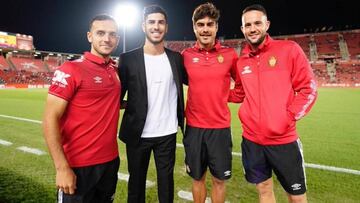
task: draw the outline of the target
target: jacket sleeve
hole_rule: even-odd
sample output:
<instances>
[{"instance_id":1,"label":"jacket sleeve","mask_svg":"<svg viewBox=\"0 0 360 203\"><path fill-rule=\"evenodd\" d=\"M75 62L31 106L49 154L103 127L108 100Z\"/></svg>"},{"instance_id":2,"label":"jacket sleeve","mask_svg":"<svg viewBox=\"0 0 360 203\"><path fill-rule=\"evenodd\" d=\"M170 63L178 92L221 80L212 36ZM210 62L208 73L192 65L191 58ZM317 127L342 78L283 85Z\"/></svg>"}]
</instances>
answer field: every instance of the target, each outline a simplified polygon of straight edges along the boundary
<instances>
[{"instance_id":1,"label":"jacket sleeve","mask_svg":"<svg viewBox=\"0 0 360 203\"><path fill-rule=\"evenodd\" d=\"M184 55L184 51L186 50L184 50L180 53L181 55L181 59L182 59L181 61L183 70L182 73L183 80L183 84L188 85L188 76L185 66Z\"/></svg>"},{"instance_id":2,"label":"jacket sleeve","mask_svg":"<svg viewBox=\"0 0 360 203\"><path fill-rule=\"evenodd\" d=\"M234 88L232 89L230 89L228 100L228 102L237 103L242 103L245 97L245 93L242 84L240 74L237 67L237 55L236 58L234 56L233 65L231 71L231 76L234 80L235 81Z\"/></svg>"},{"instance_id":3,"label":"jacket sleeve","mask_svg":"<svg viewBox=\"0 0 360 203\"><path fill-rule=\"evenodd\" d=\"M121 92L120 101L121 107L119 108L123 109L126 108L127 102L124 98L126 94L128 88L127 83L127 68L125 58L123 54L121 54L119 60L119 66L118 68L119 76L121 83Z\"/></svg>"},{"instance_id":4,"label":"jacket sleeve","mask_svg":"<svg viewBox=\"0 0 360 203\"><path fill-rule=\"evenodd\" d=\"M288 108L288 112L290 116L294 120L298 120L305 116L310 110L314 104L317 97L317 87L313 72L311 67L308 61L306 56L302 50L299 45L295 44L291 51L292 57L292 64L293 66L291 76L291 80L293 89L295 93L295 97L291 104L290 104Z\"/></svg>"},{"instance_id":5,"label":"jacket sleeve","mask_svg":"<svg viewBox=\"0 0 360 203\"><path fill-rule=\"evenodd\" d=\"M183 57L181 54L181 58L182 72L182 77L183 81L182 79L183 84L188 85L188 77L185 67Z\"/></svg>"}]
</instances>

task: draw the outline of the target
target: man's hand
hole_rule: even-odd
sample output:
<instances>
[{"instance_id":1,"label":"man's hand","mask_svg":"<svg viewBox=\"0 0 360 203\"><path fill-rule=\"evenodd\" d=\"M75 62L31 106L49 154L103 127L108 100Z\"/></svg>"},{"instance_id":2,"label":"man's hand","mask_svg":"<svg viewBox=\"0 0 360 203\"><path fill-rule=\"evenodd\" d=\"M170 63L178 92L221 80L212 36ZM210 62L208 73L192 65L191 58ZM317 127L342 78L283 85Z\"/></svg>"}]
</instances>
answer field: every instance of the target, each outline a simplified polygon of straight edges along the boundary
<instances>
[{"instance_id":1,"label":"man's hand","mask_svg":"<svg viewBox=\"0 0 360 203\"><path fill-rule=\"evenodd\" d=\"M56 174L56 184L58 188L59 189L60 189L66 194L74 194L76 189L76 176L72 169L69 167L68 167L61 169L57 169Z\"/></svg>"}]
</instances>

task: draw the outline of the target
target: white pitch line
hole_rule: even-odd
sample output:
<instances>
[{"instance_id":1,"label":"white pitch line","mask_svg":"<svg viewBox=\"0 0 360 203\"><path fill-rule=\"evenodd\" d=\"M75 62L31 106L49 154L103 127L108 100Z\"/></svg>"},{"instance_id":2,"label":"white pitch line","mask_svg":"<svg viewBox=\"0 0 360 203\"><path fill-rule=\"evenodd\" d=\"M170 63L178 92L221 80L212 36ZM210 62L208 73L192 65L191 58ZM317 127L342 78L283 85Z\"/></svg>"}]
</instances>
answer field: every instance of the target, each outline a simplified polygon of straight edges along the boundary
<instances>
[{"instance_id":1,"label":"white pitch line","mask_svg":"<svg viewBox=\"0 0 360 203\"><path fill-rule=\"evenodd\" d=\"M24 146L20 146L22 147L18 147L17 149L23 151L27 153L31 153L36 155L40 155L38 156L43 155L47 153L43 151L35 148L31 148Z\"/></svg>"},{"instance_id":2,"label":"white pitch line","mask_svg":"<svg viewBox=\"0 0 360 203\"><path fill-rule=\"evenodd\" d=\"M242 154L238 152L232 152L232 155L235 156L242 156Z\"/></svg>"},{"instance_id":3,"label":"white pitch line","mask_svg":"<svg viewBox=\"0 0 360 203\"><path fill-rule=\"evenodd\" d=\"M24 121L29 122L41 124L43 122L41 121L29 119L24 118L16 117L5 115L0 114L0 117L13 119L16 120Z\"/></svg>"},{"instance_id":4,"label":"white pitch line","mask_svg":"<svg viewBox=\"0 0 360 203\"><path fill-rule=\"evenodd\" d=\"M191 192L186 192L188 191L179 190L181 191L177 191L179 192L177 193L179 197L185 200L192 201L193 201L193 196ZM211 199L208 197L206 197L205 203L211 203ZM225 203L230 203L229 201L225 201Z\"/></svg>"},{"instance_id":5,"label":"white pitch line","mask_svg":"<svg viewBox=\"0 0 360 203\"><path fill-rule=\"evenodd\" d=\"M0 144L2 145L9 146L13 144L13 143L10 142L5 140L0 139Z\"/></svg>"},{"instance_id":6,"label":"white pitch line","mask_svg":"<svg viewBox=\"0 0 360 203\"><path fill-rule=\"evenodd\" d=\"M356 175L360 175L360 171L351 169L337 167L331 166L322 165L310 163L305 163L305 167L311 168L324 170L336 172L352 174ZM11 119L24 121L41 124L42 123L41 121L23 118L5 115L0 114L0 117L9 118ZM241 156L241 153L237 152L233 152L231 153L235 156ZM183 148L184 147L183 144L177 143L176 146L179 147Z\"/></svg>"},{"instance_id":7,"label":"white pitch line","mask_svg":"<svg viewBox=\"0 0 360 203\"><path fill-rule=\"evenodd\" d=\"M130 175L126 174L118 172L118 179L121 180L128 182L129 176Z\"/></svg>"},{"instance_id":8,"label":"white pitch line","mask_svg":"<svg viewBox=\"0 0 360 203\"><path fill-rule=\"evenodd\" d=\"M322 165L310 163L305 163L305 167L309 168L325 170L330 171L343 173L347 173L356 175L360 175L360 171L351 169L336 167L332 166ZM232 155L237 156L242 156L242 154L237 152L232 152Z\"/></svg>"},{"instance_id":9,"label":"white pitch line","mask_svg":"<svg viewBox=\"0 0 360 203\"><path fill-rule=\"evenodd\" d=\"M358 170L349 169L345 168L336 167L332 166L322 165L310 163L305 163L305 167L310 168L323 170L336 172L352 174L356 175L360 175L360 171ZM238 156L241 157L242 155L241 153L237 152L232 152L233 157L234 156ZM177 144L177 147L183 147L183 145L181 144Z\"/></svg>"},{"instance_id":10,"label":"white pitch line","mask_svg":"<svg viewBox=\"0 0 360 203\"><path fill-rule=\"evenodd\" d=\"M337 167L331 166L321 165L309 163L305 163L305 167L311 168L324 170L338 172L343 173L347 173L351 174L360 175L360 171L351 169Z\"/></svg>"},{"instance_id":11,"label":"white pitch line","mask_svg":"<svg viewBox=\"0 0 360 203\"><path fill-rule=\"evenodd\" d=\"M128 182L129 178L129 175L128 174L120 173L119 171L118 175L118 179L121 180ZM155 182L147 180L146 181L146 188L149 188L155 186Z\"/></svg>"}]
</instances>

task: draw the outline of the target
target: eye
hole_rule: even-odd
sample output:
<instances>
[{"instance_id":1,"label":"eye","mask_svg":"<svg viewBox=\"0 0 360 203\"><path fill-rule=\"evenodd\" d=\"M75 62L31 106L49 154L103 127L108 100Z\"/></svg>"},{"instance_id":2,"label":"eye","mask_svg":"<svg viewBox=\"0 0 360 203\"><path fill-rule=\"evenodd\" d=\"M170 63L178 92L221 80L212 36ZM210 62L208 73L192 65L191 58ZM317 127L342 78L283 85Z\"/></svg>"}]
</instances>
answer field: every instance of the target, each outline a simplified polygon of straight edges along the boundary
<instances>
[{"instance_id":1,"label":"eye","mask_svg":"<svg viewBox=\"0 0 360 203\"><path fill-rule=\"evenodd\" d=\"M211 23L207 23L207 24L208 27L212 27L216 24L213 22L209 22Z\"/></svg>"},{"instance_id":2,"label":"eye","mask_svg":"<svg viewBox=\"0 0 360 203\"><path fill-rule=\"evenodd\" d=\"M104 36L105 34L105 32L103 31L98 31L95 33L99 36Z\"/></svg>"},{"instance_id":3,"label":"eye","mask_svg":"<svg viewBox=\"0 0 360 203\"><path fill-rule=\"evenodd\" d=\"M156 22L153 20L148 20L148 24L154 24Z\"/></svg>"},{"instance_id":4,"label":"eye","mask_svg":"<svg viewBox=\"0 0 360 203\"><path fill-rule=\"evenodd\" d=\"M250 28L251 26L251 24L250 23L246 23L244 27L246 28Z\"/></svg>"},{"instance_id":5,"label":"eye","mask_svg":"<svg viewBox=\"0 0 360 203\"><path fill-rule=\"evenodd\" d=\"M196 25L199 27L204 27L204 23L197 23Z\"/></svg>"},{"instance_id":6,"label":"eye","mask_svg":"<svg viewBox=\"0 0 360 203\"><path fill-rule=\"evenodd\" d=\"M111 32L110 31L109 36L113 38L117 38L118 36L119 35L115 32Z\"/></svg>"}]
</instances>

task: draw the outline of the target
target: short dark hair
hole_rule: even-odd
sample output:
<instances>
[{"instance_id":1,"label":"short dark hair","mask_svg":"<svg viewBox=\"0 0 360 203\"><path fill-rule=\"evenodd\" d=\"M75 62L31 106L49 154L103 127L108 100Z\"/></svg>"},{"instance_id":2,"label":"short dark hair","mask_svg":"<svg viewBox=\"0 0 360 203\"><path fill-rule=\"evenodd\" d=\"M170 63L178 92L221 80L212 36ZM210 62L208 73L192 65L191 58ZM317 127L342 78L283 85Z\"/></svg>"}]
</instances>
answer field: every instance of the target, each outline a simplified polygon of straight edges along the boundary
<instances>
[{"instance_id":1,"label":"short dark hair","mask_svg":"<svg viewBox=\"0 0 360 203\"><path fill-rule=\"evenodd\" d=\"M95 20L96 21L103 21L108 20L112 21L116 23L116 21L112 16L105 14L101 14L97 15L93 18L92 19L90 22L89 26L89 30L91 30L92 26Z\"/></svg>"},{"instance_id":2,"label":"short dark hair","mask_svg":"<svg viewBox=\"0 0 360 203\"><path fill-rule=\"evenodd\" d=\"M242 11L242 15L243 14L249 11L256 10L254 11L259 11L263 13L264 13L265 16L267 16L267 14L266 10L262 5L258 4L254 4L249 6L248 6Z\"/></svg>"},{"instance_id":3,"label":"short dark hair","mask_svg":"<svg viewBox=\"0 0 360 203\"><path fill-rule=\"evenodd\" d=\"M216 8L214 4L208 2L200 5L194 10L192 18L193 24L195 24L198 20L203 18L208 17L215 20L217 23L220 17L220 11Z\"/></svg>"},{"instance_id":4,"label":"short dark hair","mask_svg":"<svg viewBox=\"0 0 360 203\"><path fill-rule=\"evenodd\" d=\"M145 7L144 6L143 13L143 21L145 21L148 15L155 13L160 13L164 15L166 22L167 20L167 14L165 10L161 7L157 5L150 5Z\"/></svg>"}]
</instances>

